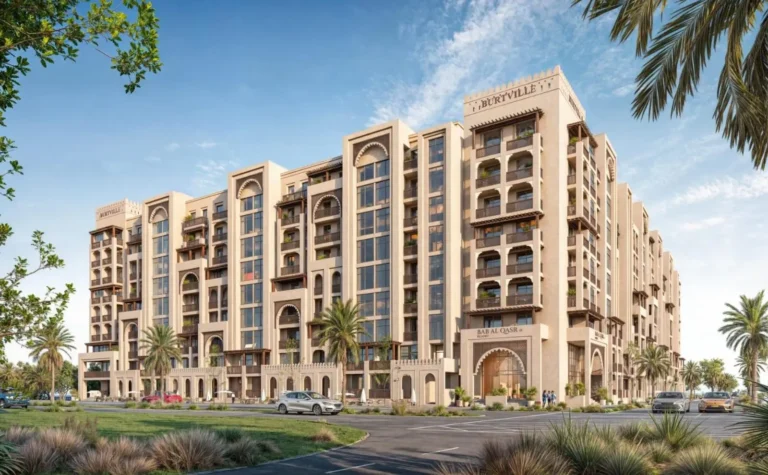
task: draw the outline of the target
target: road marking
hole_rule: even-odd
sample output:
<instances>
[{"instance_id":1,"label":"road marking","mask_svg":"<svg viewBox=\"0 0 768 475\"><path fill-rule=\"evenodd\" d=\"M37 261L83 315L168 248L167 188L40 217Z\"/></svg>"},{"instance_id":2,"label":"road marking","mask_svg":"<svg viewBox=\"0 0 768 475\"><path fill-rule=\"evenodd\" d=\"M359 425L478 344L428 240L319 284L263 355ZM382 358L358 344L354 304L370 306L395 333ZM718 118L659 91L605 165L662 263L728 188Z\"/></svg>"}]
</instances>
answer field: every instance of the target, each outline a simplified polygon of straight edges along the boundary
<instances>
[{"instance_id":1,"label":"road marking","mask_svg":"<svg viewBox=\"0 0 768 475\"><path fill-rule=\"evenodd\" d=\"M331 474L345 471L352 470L369 466L376 464L374 463L367 463L369 464L365 464L357 466L340 469L331 471L325 472L327 474Z\"/></svg>"},{"instance_id":2,"label":"road marking","mask_svg":"<svg viewBox=\"0 0 768 475\"><path fill-rule=\"evenodd\" d=\"M505 421L523 419L534 417L550 416L553 413L544 413L520 416L516 416L505 418L492 419L490 418L483 418L482 420L476 421L459 422L450 424L440 424L430 425L410 428L407 430L417 430L439 428L452 428L452 426L479 424L487 425L490 424L494 424L498 422Z\"/></svg>"},{"instance_id":3,"label":"road marking","mask_svg":"<svg viewBox=\"0 0 768 475\"><path fill-rule=\"evenodd\" d=\"M423 453L421 454L422 456L441 453L451 451L458 449L460 448L458 447L452 447L454 448L449 448L437 450L432 452Z\"/></svg>"}]
</instances>

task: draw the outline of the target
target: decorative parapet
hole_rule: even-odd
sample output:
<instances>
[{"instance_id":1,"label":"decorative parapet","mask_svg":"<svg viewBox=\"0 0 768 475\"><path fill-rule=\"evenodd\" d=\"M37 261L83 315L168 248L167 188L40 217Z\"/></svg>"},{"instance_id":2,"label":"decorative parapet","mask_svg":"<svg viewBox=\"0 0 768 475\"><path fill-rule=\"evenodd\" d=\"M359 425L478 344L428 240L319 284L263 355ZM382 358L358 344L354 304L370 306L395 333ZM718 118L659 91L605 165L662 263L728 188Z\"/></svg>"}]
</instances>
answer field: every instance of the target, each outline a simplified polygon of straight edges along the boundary
<instances>
[{"instance_id":1,"label":"decorative parapet","mask_svg":"<svg viewBox=\"0 0 768 475\"><path fill-rule=\"evenodd\" d=\"M334 369L339 366L335 363L309 363L307 364L287 364L267 365L263 365L262 368L265 371L278 371L283 370L306 371L321 369Z\"/></svg>"},{"instance_id":2,"label":"decorative parapet","mask_svg":"<svg viewBox=\"0 0 768 475\"><path fill-rule=\"evenodd\" d=\"M393 362L395 365L406 366L435 366L443 364L443 358L439 359L426 359L404 360L397 360Z\"/></svg>"}]
</instances>

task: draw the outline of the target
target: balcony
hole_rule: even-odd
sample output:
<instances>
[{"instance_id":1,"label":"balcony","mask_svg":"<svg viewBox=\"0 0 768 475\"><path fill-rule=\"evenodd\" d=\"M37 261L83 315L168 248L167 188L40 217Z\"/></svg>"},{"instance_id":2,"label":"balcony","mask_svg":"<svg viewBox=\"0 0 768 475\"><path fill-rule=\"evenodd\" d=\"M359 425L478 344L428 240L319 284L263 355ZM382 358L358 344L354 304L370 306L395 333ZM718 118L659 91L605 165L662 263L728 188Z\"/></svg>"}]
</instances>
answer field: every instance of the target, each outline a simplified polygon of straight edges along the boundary
<instances>
[{"instance_id":1,"label":"balcony","mask_svg":"<svg viewBox=\"0 0 768 475\"><path fill-rule=\"evenodd\" d=\"M182 307L182 312L186 313L187 312L192 312L199 311L199 302L195 302L195 303L184 304Z\"/></svg>"},{"instance_id":2,"label":"balcony","mask_svg":"<svg viewBox=\"0 0 768 475\"><path fill-rule=\"evenodd\" d=\"M316 220L324 218L336 216L340 215L341 211L340 207L336 206L332 206L327 208L320 208L315 211L315 218Z\"/></svg>"},{"instance_id":3,"label":"balcony","mask_svg":"<svg viewBox=\"0 0 768 475\"><path fill-rule=\"evenodd\" d=\"M178 250L184 250L197 248L201 247L205 245L205 238L197 238L191 237L193 238L186 238Z\"/></svg>"},{"instance_id":4,"label":"balcony","mask_svg":"<svg viewBox=\"0 0 768 475\"><path fill-rule=\"evenodd\" d=\"M406 199L410 199L417 198L418 196L418 187L413 186L411 187L406 187L404 191L404 198Z\"/></svg>"},{"instance_id":5,"label":"balcony","mask_svg":"<svg viewBox=\"0 0 768 475\"><path fill-rule=\"evenodd\" d=\"M576 306L576 297L572 295L571 295L567 297L567 307L570 308L575 308Z\"/></svg>"},{"instance_id":6,"label":"balcony","mask_svg":"<svg viewBox=\"0 0 768 475\"><path fill-rule=\"evenodd\" d=\"M96 260L91 262L91 267L94 268L101 266L100 265L100 260Z\"/></svg>"},{"instance_id":7,"label":"balcony","mask_svg":"<svg viewBox=\"0 0 768 475\"><path fill-rule=\"evenodd\" d=\"M300 222L301 216L299 215L291 216L287 216L287 215L282 217L281 222L282 226L286 226L298 224Z\"/></svg>"},{"instance_id":8,"label":"balcony","mask_svg":"<svg viewBox=\"0 0 768 475\"><path fill-rule=\"evenodd\" d=\"M496 185L500 184L500 175L496 174L497 175L492 175L485 177L483 177L476 179L476 188L480 188L488 186Z\"/></svg>"},{"instance_id":9,"label":"balcony","mask_svg":"<svg viewBox=\"0 0 768 475\"><path fill-rule=\"evenodd\" d=\"M533 173L533 168L524 168L516 170L508 171L506 175L506 181L513 181L520 180L532 177Z\"/></svg>"},{"instance_id":10,"label":"balcony","mask_svg":"<svg viewBox=\"0 0 768 475\"><path fill-rule=\"evenodd\" d=\"M499 246L501 243L501 236L492 236L490 237L480 238L476 239L476 248L478 249L495 246Z\"/></svg>"},{"instance_id":11,"label":"balcony","mask_svg":"<svg viewBox=\"0 0 768 475\"><path fill-rule=\"evenodd\" d=\"M101 264L104 265L108 265L112 264L113 260L111 257L110 258L106 258L102 260Z\"/></svg>"},{"instance_id":12,"label":"balcony","mask_svg":"<svg viewBox=\"0 0 768 475\"><path fill-rule=\"evenodd\" d=\"M486 268L482 268L476 269L476 278L481 279L483 278L496 277L500 275L500 267L488 267Z\"/></svg>"},{"instance_id":13,"label":"balcony","mask_svg":"<svg viewBox=\"0 0 768 475\"><path fill-rule=\"evenodd\" d=\"M282 276L286 276L295 274L299 274L301 272L300 265L289 265L291 266L286 266L281 268L281 271L280 275Z\"/></svg>"},{"instance_id":14,"label":"balcony","mask_svg":"<svg viewBox=\"0 0 768 475\"><path fill-rule=\"evenodd\" d=\"M182 292L198 290L199 288L199 283L198 281L195 281L191 282L187 282L182 284Z\"/></svg>"},{"instance_id":15,"label":"balcony","mask_svg":"<svg viewBox=\"0 0 768 475\"><path fill-rule=\"evenodd\" d=\"M574 174L572 174L567 176L567 185L575 185L576 183L576 175Z\"/></svg>"},{"instance_id":16,"label":"balcony","mask_svg":"<svg viewBox=\"0 0 768 475\"><path fill-rule=\"evenodd\" d=\"M404 170L413 170L417 169L418 165L418 160L416 159L407 159L403 161L403 166Z\"/></svg>"},{"instance_id":17,"label":"balcony","mask_svg":"<svg viewBox=\"0 0 768 475\"><path fill-rule=\"evenodd\" d=\"M260 374L261 372L261 366L259 365L255 365L253 366L246 366L246 374Z\"/></svg>"},{"instance_id":18,"label":"balcony","mask_svg":"<svg viewBox=\"0 0 768 475\"><path fill-rule=\"evenodd\" d=\"M297 249L300 247L300 242L299 240L296 240L292 241L286 241L281 243L281 250L284 251L290 250Z\"/></svg>"},{"instance_id":19,"label":"balcony","mask_svg":"<svg viewBox=\"0 0 768 475\"><path fill-rule=\"evenodd\" d=\"M520 231L507 234L507 244L512 244L529 241L533 239L533 231Z\"/></svg>"},{"instance_id":20,"label":"balcony","mask_svg":"<svg viewBox=\"0 0 768 475\"><path fill-rule=\"evenodd\" d=\"M406 302L408 303L404 303L404 313L408 314L411 313L417 313L418 311L418 304L415 302Z\"/></svg>"},{"instance_id":21,"label":"balcony","mask_svg":"<svg viewBox=\"0 0 768 475\"><path fill-rule=\"evenodd\" d=\"M334 232L330 233L321 234L316 236L315 237L314 241L316 245L334 242L336 241L340 241L341 237L341 232Z\"/></svg>"},{"instance_id":22,"label":"balcony","mask_svg":"<svg viewBox=\"0 0 768 475\"><path fill-rule=\"evenodd\" d=\"M568 236L567 241L567 246L570 247L576 246L576 236L574 235L570 235L572 236Z\"/></svg>"},{"instance_id":23,"label":"balcony","mask_svg":"<svg viewBox=\"0 0 768 475\"><path fill-rule=\"evenodd\" d=\"M501 206L491 206L493 207L478 208L476 211L476 219L480 219L500 215L501 213Z\"/></svg>"},{"instance_id":24,"label":"balcony","mask_svg":"<svg viewBox=\"0 0 768 475\"><path fill-rule=\"evenodd\" d=\"M91 335L91 342L100 342L101 340L101 335Z\"/></svg>"},{"instance_id":25,"label":"balcony","mask_svg":"<svg viewBox=\"0 0 768 475\"><path fill-rule=\"evenodd\" d=\"M110 313L104 313L106 314L102 315L101 320L103 322L108 322L112 321L113 317L114 316Z\"/></svg>"},{"instance_id":26,"label":"balcony","mask_svg":"<svg viewBox=\"0 0 768 475\"><path fill-rule=\"evenodd\" d=\"M411 244L409 245L405 245L404 248L404 255L407 256L413 256L417 255L418 250L416 244Z\"/></svg>"},{"instance_id":27,"label":"balcony","mask_svg":"<svg viewBox=\"0 0 768 475\"><path fill-rule=\"evenodd\" d=\"M391 361L387 360L385 361L370 361L369 364L369 369L374 371L379 370L389 370L391 366ZM374 391L373 388L372 391Z\"/></svg>"},{"instance_id":28,"label":"balcony","mask_svg":"<svg viewBox=\"0 0 768 475\"><path fill-rule=\"evenodd\" d=\"M290 193L283 195L280 201L280 204L284 204L290 202L301 200L303 200L306 196L304 190L296 192Z\"/></svg>"},{"instance_id":29,"label":"balcony","mask_svg":"<svg viewBox=\"0 0 768 475\"><path fill-rule=\"evenodd\" d=\"M289 349L289 342L292 340L280 340L278 345L279 349L284 350ZM298 340L294 340L291 344L296 345L293 349L292 347L293 352L298 350Z\"/></svg>"},{"instance_id":30,"label":"balcony","mask_svg":"<svg viewBox=\"0 0 768 475\"><path fill-rule=\"evenodd\" d=\"M521 200L513 202L507 203L506 208L507 213L511 213L526 210L533 208L533 199L528 199L526 200Z\"/></svg>"},{"instance_id":31,"label":"balcony","mask_svg":"<svg viewBox=\"0 0 768 475\"><path fill-rule=\"evenodd\" d=\"M102 241L93 241L91 245L91 249L97 249L101 247L102 243Z\"/></svg>"},{"instance_id":32,"label":"balcony","mask_svg":"<svg viewBox=\"0 0 768 475\"><path fill-rule=\"evenodd\" d=\"M346 366L347 371L363 371L364 369L364 361L360 361L356 363L354 362L348 362Z\"/></svg>"},{"instance_id":33,"label":"balcony","mask_svg":"<svg viewBox=\"0 0 768 475\"><path fill-rule=\"evenodd\" d=\"M577 270L575 266L569 266L567 269L567 276L570 277L576 277L577 273Z\"/></svg>"},{"instance_id":34,"label":"balcony","mask_svg":"<svg viewBox=\"0 0 768 475\"><path fill-rule=\"evenodd\" d=\"M215 233L212 237L212 242L217 242L226 241L228 237L228 233L224 232L218 232L220 233Z\"/></svg>"},{"instance_id":35,"label":"balcony","mask_svg":"<svg viewBox=\"0 0 768 475\"><path fill-rule=\"evenodd\" d=\"M294 325L299 324L299 322L300 318L298 314L285 314L279 317L279 325Z\"/></svg>"},{"instance_id":36,"label":"balcony","mask_svg":"<svg viewBox=\"0 0 768 475\"><path fill-rule=\"evenodd\" d=\"M412 217L408 217L404 218L403 224L404 228L414 227L418 225L418 216L410 216Z\"/></svg>"},{"instance_id":37,"label":"balcony","mask_svg":"<svg viewBox=\"0 0 768 475\"><path fill-rule=\"evenodd\" d=\"M208 308L211 309L217 309L218 307L218 302L215 298L210 300L209 301Z\"/></svg>"},{"instance_id":38,"label":"balcony","mask_svg":"<svg viewBox=\"0 0 768 475\"><path fill-rule=\"evenodd\" d=\"M238 366L228 366L227 369L227 374L230 375L240 375L242 372L243 366L236 365Z\"/></svg>"},{"instance_id":39,"label":"balcony","mask_svg":"<svg viewBox=\"0 0 768 475\"><path fill-rule=\"evenodd\" d=\"M100 285L101 284L101 280L99 279L93 279L91 282L91 287L95 287Z\"/></svg>"},{"instance_id":40,"label":"balcony","mask_svg":"<svg viewBox=\"0 0 768 475\"><path fill-rule=\"evenodd\" d=\"M533 144L533 135L530 135L526 137L519 137L506 143L506 150L509 151L530 146Z\"/></svg>"},{"instance_id":41,"label":"balcony","mask_svg":"<svg viewBox=\"0 0 768 475\"><path fill-rule=\"evenodd\" d=\"M129 332L127 337L129 340L133 340L138 339L138 331L131 331L133 332Z\"/></svg>"},{"instance_id":42,"label":"balcony","mask_svg":"<svg viewBox=\"0 0 768 475\"><path fill-rule=\"evenodd\" d=\"M516 306L529 305L533 305L533 294L519 294L515 295L511 295L507 297L507 306Z\"/></svg>"},{"instance_id":43,"label":"balcony","mask_svg":"<svg viewBox=\"0 0 768 475\"><path fill-rule=\"evenodd\" d=\"M417 331L405 331L403 335L403 341L417 341L418 337Z\"/></svg>"},{"instance_id":44,"label":"balcony","mask_svg":"<svg viewBox=\"0 0 768 475\"><path fill-rule=\"evenodd\" d=\"M130 359L134 359L138 358L138 351L129 351L128 354L128 358Z\"/></svg>"},{"instance_id":45,"label":"balcony","mask_svg":"<svg viewBox=\"0 0 768 475\"><path fill-rule=\"evenodd\" d=\"M476 158L481 158L492 155L500 153L501 147L499 143L495 145L491 145L483 148L476 149Z\"/></svg>"},{"instance_id":46,"label":"balcony","mask_svg":"<svg viewBox=\"0 0 768 475\"><path fill-rule=\"evenodd\" d=\"M84 374L84 378L89 379L87 378L102 379L106 379L110 377L110 372L108 371L85 371Z\"/></svg>"},{"instance_id":47,"label":"balcony","mask_svg":"<svg viewBox=\"0 0 768 475\"><path fill-rule=\"evenodd\" d=\"M228 257L227 255L224 255L220 256L216 256L212 258L212 265L216 266L219 265L226 265L228 262Z\"/></svg>"},{"instance_id":48,"label":"balcony","mask_svg":"<svg viewBox=\"0 0 768 475\"><path fill-rule=\"evenodd\" d=\"M322 346L322 339L320 338L312 338L311 341L311 346L314 347L318 347Z\"/></svg>"},{"instance_id":49,"label":"balcony","mask_svg":"<svg viewBox=\"0 0 768 475\"><path fill-rule=\"evenodd\" d=\"M204 216L189 219L185 219L182 224L182 231L193 229L200 227L204 227L207 226L208 218Z\"/></svg>"},{"instance_id":50,"label":"balcony","mask_svg":"<svg viewBox=\"0 0 768 475\"><path fill-rule=\"evenodd\" d=\"M198 322L193 324L187 324L183 325L181 329L180 334L197 334L198 332L199 326Z\"/></svg>"},{"instance_id":51,"label":"balcony","mask_svg":"<svg viewBox=\"0 0 768 475\"><path fill-rule=\"evenodd\" d=\"M512 275L531 272L533 271L533 262L523 263L513 264L507 265L507 275Z\"/></svg>"},{"instance_id":52,"label":"balcony","mask_svg":"<svg viewBox=\"0 0 768 475\"><path fill-rule=\"evenodd\" d=\"M227 210L217 212L213 213L212 218L215 221L227 219L228 214Z\"/></svg>"},{"instance_id":53,"label":"balcony","mask_svg":"<svg viewBox=\"0 0 768 475\"><path fill-rule=\"evenodd\" d=\"M100 317L98 316L92 316L91 319L91 323L99 323L100 321Z\"/></svg>"},{"instance_id":54,"label":"balcony","mask_svg":"<svg viewBox=\"0 0 768 475\"><path fill-rule=\"evenodd\" d=\"M417 284L418 282L418 275L416 274L405 274L404 277L404 284L406 285L410 285Z\"/></svg>"},{"instance_id":55,"label":"balcony","mask_svg":"<svg viewBox=\"0 0 768 475\"><path fill-rule=\"evenodd\" d=\"M128 244L137 244L142 242L142 234L132 234L129 238L128 240Z\"/></svg>"},{"instance_id":56,"label":"balcony","mask_svg":"<svg viewBox=\"0 0 768 475\"><path fill-rule=\"evenodd\" d=\"M500 297L485 297L481 298L476 298L476 308L479 309L493 308L497 308L501 306L501 301Z\"/></svg>"}]
</instances>

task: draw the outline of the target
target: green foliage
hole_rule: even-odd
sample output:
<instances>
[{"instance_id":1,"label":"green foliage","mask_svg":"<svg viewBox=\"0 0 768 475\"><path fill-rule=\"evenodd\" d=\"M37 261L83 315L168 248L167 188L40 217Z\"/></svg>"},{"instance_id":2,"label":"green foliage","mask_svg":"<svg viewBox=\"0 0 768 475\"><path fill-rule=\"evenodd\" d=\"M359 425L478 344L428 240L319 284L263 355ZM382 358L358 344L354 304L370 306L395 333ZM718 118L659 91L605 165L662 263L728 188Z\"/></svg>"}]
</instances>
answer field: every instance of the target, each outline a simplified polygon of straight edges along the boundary
<instances>
[{"instance_id":1,"label":"green foliage","mask_svg":"<svg viewBox=\"0 0 768 475\"><path fill-rule=\"evenodd\" d=\"M496 402L491 405L492 406L488 406L487 405L486 410L491 411L500 411L504 410L504 406L501 402Z\"/></svg>"},{"instance_id":2,"label":"green foliage","mask_svg":"<svg viewBox=\"0 0 768 475\"><path fill-rule=\"evenodd\" d=\"M651 465L644 454L639 447L625 444L618 444L606 453L604 458L600 465L599 473L602 475L645 475L652 472Z\"/></svg>"},{"instance_id":3,"label":"green foliage","mask_svg":"<svg viewBox=\"0 0 768 475\"><path fill-rule=\"evenodd\" d=\"M173 329L164 325L155 325L143 330L143 337L140 342L141 348L147 352L144 361L145 368L161 378L163 386L161 390L165 393L166 378L164 377L171 371L171 358L180 362L182 358L179 341Z\"/></svg>"},{"instance_id":4,"label":"green foliage","mask_svg":"<svg viewBox=\"0 0 768 475\"><path fill-rule=\"evenodd\" d=\"M699 363L691 360L686 362L681 370L681 374L683 382L690 392L689 399L693 399L693 394L696 389L702 382L703 378L702 369Z\"/></svg>"},{"instance_id":5,"label":"green foliage","mask_svg":"<svg viewBox=\"0 0 768 475\"><path fill-rule=\"evenodd\" d=\"M408 407L406 401L400 400L398 401L394 401L392 404L391 414L397 416L403 416L407 414L407 409Z\"/></svg>"},{"instance_id":6,"label":"green foliage","mask_svg":"<svg viewBox=\"0 0 768 475\"><path fill-rule=\"evenodd\" d=\"M714 358L712 359L704 359L699 363L702 371L702 382L712 391L716 390L719 386L725 373L724 370L725 366L723 360L718 358Z\"/></svg>"},{"instance_id":7,"label":"green foliage","mask_svg":"<svg viewBox=\"0 0 768 475\"><path fill-rule=\"evenodd\" d=\"M124 404L124 408L128 409L132 409L137 407L137 403L134 401L128 401Z\"/></svg>"},{"instance_id":8,"label":"green foliage","mask_svg":"<svg viewBox=\"0 0 768 475\"><path fill-rule=\"evenodd\" d=\"M528 388L525 390L525 395L527 399L527 400L532 401L536 399L538 391L536 387L532 387Z\"/></svg>"},{"instance_id":9,"label":"green foliage","mask_svg":"<svg viewBox=\"0 0 768 475\"><path fill-rule=\"evenodd\" d=\"M583 16L593 21L604 15L613 15L610 37L613 41L623 42L635 36L635 54L646 61L635 79L636 87L632 110L634 117L656 120L668 104L672 116L682 116L687 99L695 94L704 70L715 51L725 53L717 91L718 99L714 109L716 128L740 152L750 151L755 168L764 169L768 158L768 136L765 132L765 125L768 121L768 90L765 86L768 82L768 47L768 22L762 21L766 2L744 0L679 2L635 0L611 1L573 0L572 4L586 3ZM666 8L674 4L674 12L665 12ZM744 42L752 47L745 53Z\"/></svg>"},{"instance_id":10,"label":"green foliage","mask_svg":"<svg viewBox=\"0 0 768 475\"><path fill-rule=\"evenodd\" d=\"M765 395L768 391L768 386L758 383L758 387L761 393L759 403L749 403L742 406L744 411L743 416L746 419L737 423L737 427L744 429L743 436L745 443L755 450L768 450L768 397Z\"/></svg>"},{"instance_id":11,"label":"green foliage","mask_svg":"<svg viewBox=\"0 0 768 475\"><path fill-rule=\"evenodd\" d=\"M151 404L148 402L142 402L139 404L139 408L142 409L147 409L151 408Z\"/></svg>"},{"instance_id":12,"label":"green foliage","mask_svg":"<svg viewBox=\"0 0 768 475\"><path fill-rule=\"evenodd\" d=\"M225 404L219 404L211 403L207 408L207 410L216 411L225 411L229 410L229 407Z\"/></svg>"},{"instance_id":13,"label":"green foliage","mask_svg":"<svg viewBox=\"0 0 768 475\"><path fill-rule=\"evenodd\" d=\"M236 442L246 436L245 432L241 429L237 428L223 428L215 431L216 435L225 442L230 443Z\"/></svg>"},{"instance_id":14,"label":"green foliage","mask_svg":"<svg viewBox=\"0 0 768 475\"><path fill-rule=\"evenodd\" d=\"M729 475L746 475L747 472L743 464L737 460L730 458L726 452L721 448L715 445L711 444L697 447L683 451L674 458L665 469L665 475L693 475L706 474Z\"/></svg>"},{"instance_id":15,"label":"green foliage","mask_svg":"<svg viewBox=\"0 0 768 475\"><path fill-rule=\"evenodd\" d=\"M0 475L12 475L21 472L21 465L17 458L16 459L17 450L14 445L0 437Z\"/></svg>"},{"instance_id":16,"label":"green foliage","mask_svg":"<svg viewBox=\"0 0 768 475\"><path fill-rule=\"evenodd\" d=\"M753 299L744 295L740 296L740 303L739 308L731 304L726 304L727 309L724 313L723 326L718 330L726 336L726 342L728 347L735 350L746 359L749 367L749 379L752 384L752 402L757 402L756 386L760 379L759 372L761 358L768 350L768 300L764 300L764 291L760 291ZM734 390L739 384L731 374L723 378L721 388L729 392Z\"/></svg>"},{"instance_id":17,"label":"green foliage","mask_svg":"<svg viewBox=\"0 0 768 475\"><path fill-rule=\"evenodd\" d=\"M581 382L577 382L575 385L575 389L577 393L577 395L582 396L586 394L586 388L585 384Z\"/></svg>"},{"instance_id":18,"label":"green foliage","mask_svg":"<svg viewBox=\"0 0 768 475\"><path fill-rule=\"evenodd\" d=\"M491 440L484 444L479 457L479 473L514 475L539 475L569 473L568 463L555 451L549 446L544 438L534 435L524 434L506 441ZM446 470L440 473L448 473Z\"/></svg>"},{"instance_id":19,"label":"green foliage","mask_svg":"<svg viewBox=\"0 0 768 475\"><path fill-rule=\"evenodd\" d=\"M652 389L655 392L656 383L659 378L665 378L669 373L671 366L671 362L667 351L664 347L648 344L634 359L634 364L637 368L639 373L643 375L651 381Z\"/></svg>"},{"instance_id":20,"label":"green foliage","mask_svg":"<svg viewBox=\"0 0 768 475\"><path fill-rule=\"evenodd\" d=\"M652 417L653 425L649 427L648 434L648 440L664 442L671 450L676 451L702 444L705 441L699 428L699 424L693 424L687 420L680 414L665 413L660 419Z\"/></svg>"},{"instance_id":21,"label":"green foliage","mask_svg":"<svg viewBox=\"0 0 768 475\"><path fill-rule=\"evenodd\" d=\"M70 358L69 351L75 350L74 342L74 338L70 333L59 321L50 320L33 336L32 340L27 343L32 359L49 372L50 376L50 389L49 394L52 402L54 399L54 395L56 387L55 380L56 373L62 368L64 361L62 352Z\"/></svg>"},{"instance_id":22,"label":"green foliage","mask_svg":"<svg viewBox=\"0 0 768 475\"><path fill-rule=\"evenodd\" d=\"M345 302L339 300L332 302L331 306L320 314L320 328L319 332L320 346L328 345L330 359L341 364L342 370L342 387L346 387L346 373L347 355L351 354L354 361L357 362L359 358L359 337L367 334L363 326L364 318L360 314L358 305L349 300ZM346 405L346 392L342 390L342 402Z\"/></svg>"},{"instance_id":23,"label":"green foliage","mask_svg":"<svg viewBox=\"0 0 768 475\"><path fill-rule=\"evenodd\" d=\"M199 409L197 405L195 404L191 404L188 406L188 410L197 410Z\"/></svg>"},{"instance_id":24,"label":"green foliage","mask_svg":"<svg viewBox=\"0 0 768 475\"><path fill-rule=\"evenodd\" d=\"M490 395L493 396L506 396L507 394L507 389L502 387L496 387L491 390Z\"/></svg>"},{"instance_id":25,"label":"green foliage","mask_svg":"<svg viewBox=\"0 0 768 475\"><path fill-rule=\"evenodd\" d=\"M600 400L607 400L609 399L609 395L608 390L606 387L599 387L597 391L598 396Z\"/></svg>"},{"instance_id":26,"label":"green foliage","mask_svg":"<svg viewBox=\"0 0 768 475\"><path fill-rule=\"evenodd\" d=\"M78 418L70 416L64 420L63 428L79 435L90 444L95 447L99 440L98 429L98 420L95 418L92 419L88 418Z\"/></svg>"}]
</instances>

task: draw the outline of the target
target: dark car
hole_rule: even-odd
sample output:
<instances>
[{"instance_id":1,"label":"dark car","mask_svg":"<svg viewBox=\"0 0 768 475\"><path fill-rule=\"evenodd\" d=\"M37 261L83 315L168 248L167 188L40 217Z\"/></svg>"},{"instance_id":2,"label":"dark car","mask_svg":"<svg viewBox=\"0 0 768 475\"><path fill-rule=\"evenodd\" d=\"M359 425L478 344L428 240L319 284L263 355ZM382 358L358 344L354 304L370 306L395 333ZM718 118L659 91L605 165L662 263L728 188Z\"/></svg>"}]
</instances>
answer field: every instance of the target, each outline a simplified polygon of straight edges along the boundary
<instances>
[{"instance_id":1,"label":"dark car","mask_svg":"<svg viewBox=\"0 0 768 475\"><path fill-rule=\"evenodd\" d=\"M27 408L29 404L29 399L18 393L14 393L13 388L9 388L5 390L0 390L0 408L12 407L16 407Z\"/></svg>"}]
</instances>

